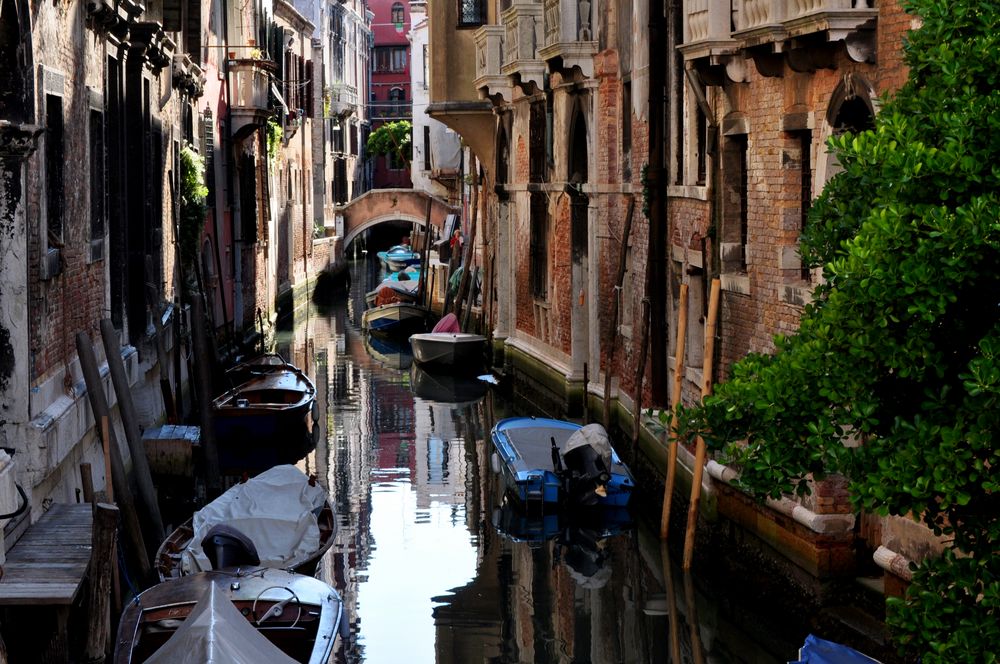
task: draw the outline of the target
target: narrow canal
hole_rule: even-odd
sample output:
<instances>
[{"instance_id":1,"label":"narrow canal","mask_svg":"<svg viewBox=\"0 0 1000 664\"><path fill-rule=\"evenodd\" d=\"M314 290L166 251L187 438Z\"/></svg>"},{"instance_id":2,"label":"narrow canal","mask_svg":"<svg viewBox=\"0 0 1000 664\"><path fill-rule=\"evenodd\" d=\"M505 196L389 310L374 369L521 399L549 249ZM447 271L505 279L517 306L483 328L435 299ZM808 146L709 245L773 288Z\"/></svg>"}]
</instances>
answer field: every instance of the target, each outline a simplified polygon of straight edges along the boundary
<instances>
[{"instance_id":1,"label":"narrow canal","mask_svg":"<svg viewBox=\"0 0 1000 664\"><path fill-rule=\"evenodd\" d=\"M278 338L278 350L309 371L318 386L321 435L315 451L300 464L327 484L340 514L337 541L319 573L342 592L351 616L351 636L336 654L336 661L369 663L574 662L612 663L627 662L785 662L793 658L804 634L759 627L782 623L773 606L764 610L768 619L705 590L708 585L687 577L661 550L653 518L639 505L629 520L597 526L559 523L556 516L528 520L502 503L489 463L489 430L502 416L542 414L518 411L486 382L427 374L412 364L408 346L366 340L359 329L364 293L380 279L377 261L354 261L351 293L300 309Z\"/></svg>"}]
</instances>

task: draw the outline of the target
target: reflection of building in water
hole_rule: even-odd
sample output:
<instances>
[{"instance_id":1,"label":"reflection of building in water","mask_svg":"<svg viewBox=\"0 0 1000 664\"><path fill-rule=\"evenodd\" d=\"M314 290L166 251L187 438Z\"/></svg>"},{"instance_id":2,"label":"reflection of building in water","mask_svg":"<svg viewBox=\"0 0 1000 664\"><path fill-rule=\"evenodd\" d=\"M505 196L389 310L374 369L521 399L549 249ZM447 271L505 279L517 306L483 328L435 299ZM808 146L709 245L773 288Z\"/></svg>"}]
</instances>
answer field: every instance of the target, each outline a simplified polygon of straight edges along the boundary
<instances>
[{"instance_id":1,"label":"reflection of building in water","mask_svg":"<svg viewBox=\"0 0 1000 664\"><path fill-rule=\"evenodd\" d=\"M450 504L459 509L465 502L469 472L463 439L457 430L456 421L458 414L449 405L432 403L416 399L414 405L414 441L416 449L414 471L411 481L417 500L417 509L425 509L435 502ZM463 513L460 518L465 518Z\"/></svg>"}]
</instances>

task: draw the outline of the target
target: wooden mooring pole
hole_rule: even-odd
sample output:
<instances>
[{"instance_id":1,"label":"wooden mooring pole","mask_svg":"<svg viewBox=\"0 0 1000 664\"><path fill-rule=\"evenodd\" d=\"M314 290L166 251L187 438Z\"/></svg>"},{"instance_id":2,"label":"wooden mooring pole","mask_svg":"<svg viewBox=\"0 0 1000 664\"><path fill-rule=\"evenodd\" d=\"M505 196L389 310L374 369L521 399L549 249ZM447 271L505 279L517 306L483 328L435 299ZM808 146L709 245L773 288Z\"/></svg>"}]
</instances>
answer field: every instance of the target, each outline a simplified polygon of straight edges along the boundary
<instances>
[{"instance_id":1,"label":"wooden mooring pole","mask_svg":"<svg viewBox=\"0 0 1000 664\"><path fill-rule=\"evenodd\" d=\"M211 408L212 396L210 370L213 360L206 337L203 299L200 294L196 294L192 299L191 325L194 356L195 360L194 365L197 383L199 414L199 421L201 425L201 440L205 464L205 480L208 497L214 500L221 492L221 478L217 447L215 441Z\"/></svg>"},{"instance_id":2,"label":"wooden mooring pole","mask_svg":"<svg viewBox=\"0 0 1000 664\"><path fill-rule=\"evenodd\" d=\"M696 451L694 463L691 493L686 531L682 569L686 571L690 570L693 560L694 542L697 524L699 505L706 453L706 446L703 438L699 435L696 440ZM706 325L703 367L702 399L711 394L713 388L712 369L714 357L714 344L720 293L720 282L717 278L712 280L709 304L708 317Z\"/></svg>"},{"instance_id":3,"label":"wooden mooring pole","mask_svg":"<svg viewBox=\"0 0 1000 664\"><path fill-rule=\"evenodd\" d=\"M678 405L680 404L684 373L686 366L685 356L686 347L688 284L681 284L680 289L678 307L679 306L676 344L673 389L671 396L671 417L676 418ZM668 535L672 498L676 473L677 448L678 442L675 434L676 428L676 422L672 419L667 433L668 453L664 494L661 514L660 537L664 541Z\"/></svg>"},{"instance_id":4,"label":"wooden mooring pole","mask_svg":"<svg viewBox=\"0 0 1000 664\"><path fill-rule=\"evenodd\" d=\"M111 649L111 602L113 569L116 560L115 551L119 510L116 506L105 503L97 503L95 507L93 527L91 560L88 574L86 620L86 640L84 648L84 661L93 663L104 662Z\"/></svg>"},{"instance_id":5,"label":"wooden mooring pole","mask_svg":"<svg viewBox=\"0 0 1000 664\"><path fill-rule=\"evenodd\" d=\"M148 553L151 559L155 554L157 546L164 536L164 529L157 498L151 475L136 411L121 355L118 333L110 319L106 318L99 323L106 356L132 461L134 477L137 485L147 541L152 548ZM166 370L165 358L160 365L161 377ZM162 339L162 329L158 327L160 335ZM166 394L170 394L168 383Z\"/></svg>"},{"instance_id":6,"label":"wooden mooring pole","mask_svg":"<svg viewBox=\"0 0 1000 664\"><path fill-rule=\"evenodd\" d=\"M150 578L150 565L146 553L146 549L120 452L114 430L110 425L107 427L108 449L112 480L108 485L114 487L122 514L126 535L138 565L139 577L143 583ZM82 371L86 384L92 411L97 425L102 427L102 418L108 418L109 410L92 345L88 335L81 331L76 336L76 343Z\"/></svg>"}]
</instances>

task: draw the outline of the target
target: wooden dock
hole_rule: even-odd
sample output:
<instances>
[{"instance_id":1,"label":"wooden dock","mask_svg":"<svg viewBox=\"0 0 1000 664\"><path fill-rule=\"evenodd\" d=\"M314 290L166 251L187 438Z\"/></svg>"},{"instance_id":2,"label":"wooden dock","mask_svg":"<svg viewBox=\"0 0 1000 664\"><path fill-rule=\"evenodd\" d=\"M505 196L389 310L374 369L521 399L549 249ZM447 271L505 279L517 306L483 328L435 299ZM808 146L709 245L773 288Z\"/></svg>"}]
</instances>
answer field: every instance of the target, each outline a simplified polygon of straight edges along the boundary
<instances>
[{"instance_id":1,"label":"wooden dock","mask_svg":"<svg viewBox=\"0 0 1000 664\"><path fill-rule=\"evenodd\" d=\"M7 553L7 558L0 581L0 606L22 605L45 606L68 606L73 603L79 591L91 560L93 508L90 504L60 504L56 503L35 523L28 527L25 533Z\"/></svg>"}]
</instances>

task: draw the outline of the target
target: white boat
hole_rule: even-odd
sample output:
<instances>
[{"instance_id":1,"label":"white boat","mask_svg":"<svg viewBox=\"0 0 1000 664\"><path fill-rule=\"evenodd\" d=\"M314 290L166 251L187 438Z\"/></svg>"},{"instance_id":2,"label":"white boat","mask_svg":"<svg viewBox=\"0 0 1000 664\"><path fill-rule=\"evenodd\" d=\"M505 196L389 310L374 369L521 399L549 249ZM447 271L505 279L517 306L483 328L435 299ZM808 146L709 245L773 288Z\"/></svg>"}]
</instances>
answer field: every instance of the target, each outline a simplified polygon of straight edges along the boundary
<instances>
[{"instance_id":1,"label":"white boat","mask_svg":"<svg viewBox=\"0 0 1000 664\"><path fill-rule=\"evenodd\" d=\"M431 332L411 335L409 339L415 361L421 364L454 370L474 371L481 367L483 362L483 354L486 338L481 335L461 332L454 314L447 314L435 327Z\"/></svg>"}]
</instances>

